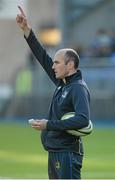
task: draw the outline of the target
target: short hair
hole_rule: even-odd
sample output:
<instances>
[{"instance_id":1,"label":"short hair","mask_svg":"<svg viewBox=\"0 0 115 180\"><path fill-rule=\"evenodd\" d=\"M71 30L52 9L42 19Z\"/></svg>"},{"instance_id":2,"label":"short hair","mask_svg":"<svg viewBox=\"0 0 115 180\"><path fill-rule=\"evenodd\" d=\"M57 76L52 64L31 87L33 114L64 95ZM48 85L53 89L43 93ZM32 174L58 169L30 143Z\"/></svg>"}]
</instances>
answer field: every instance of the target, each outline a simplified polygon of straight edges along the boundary
<instances>
[{"instance_id":1,"label":"short hair","mask_svg":"<svg viewBox=\"0 0 115 180\"><path fill-rule=\"evenodd\" d=\"M79 65L79 56L76 51L72 49L68 49L65 53L64 55L65 59L65 63L67 64L68 62L73 61L74 63L74 68L77 69Z\"/></svg>"}]
</instances>

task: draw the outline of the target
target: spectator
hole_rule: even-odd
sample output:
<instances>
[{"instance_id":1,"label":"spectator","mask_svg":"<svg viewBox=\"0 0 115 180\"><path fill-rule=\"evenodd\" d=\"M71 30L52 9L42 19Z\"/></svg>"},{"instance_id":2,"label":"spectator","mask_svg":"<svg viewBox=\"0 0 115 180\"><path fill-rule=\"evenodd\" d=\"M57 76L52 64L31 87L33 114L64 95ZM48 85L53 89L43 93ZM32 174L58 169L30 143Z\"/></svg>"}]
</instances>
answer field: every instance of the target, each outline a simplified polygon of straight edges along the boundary
<instances>
[{"instance_id":1,"label":"spectator","mask_svg":"<svg viewBox=\"0 0 115 180\"><path fill-rule=\"evenodd\" d=\"M94 50L94 56L99 57L110 57L111 55L111 39L108 33L105 29L99 29L96 34L95 38L94 38L92 46Z\"/></svg>"}]
</instances>

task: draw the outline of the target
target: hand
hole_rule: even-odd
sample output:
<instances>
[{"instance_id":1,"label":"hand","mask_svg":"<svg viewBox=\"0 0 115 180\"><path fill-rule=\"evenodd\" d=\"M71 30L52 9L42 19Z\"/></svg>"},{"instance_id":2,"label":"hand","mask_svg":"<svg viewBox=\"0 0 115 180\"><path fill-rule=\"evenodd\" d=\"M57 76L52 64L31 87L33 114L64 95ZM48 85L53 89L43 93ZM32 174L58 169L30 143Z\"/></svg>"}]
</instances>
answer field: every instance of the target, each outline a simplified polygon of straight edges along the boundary
<instances>
[{"instance_id":1,"label":"hand","mask_svg":"<svg viewBox=\"0 0 115 180\"><path fill-rule=\"evenodd\" d=\"M30 30L27 20L27 18L23 10L19 5L18 7L20 11L20 15L19 13L16 18L17 23L21 29L25 32L29 31L27 32L31 31Z\"/></svg>"},{"instance_id":2,"label":"hand","mask_svg":"<svg viewBox=\"0 0 115 180\"><path fill-rule=\"evenodd\" d=\"M45 130L47 125L48 120L44 119L40 119L42 120L36 120L31 124L32 128L36 129L37 130Z\"/></svg>"}]
</instances>

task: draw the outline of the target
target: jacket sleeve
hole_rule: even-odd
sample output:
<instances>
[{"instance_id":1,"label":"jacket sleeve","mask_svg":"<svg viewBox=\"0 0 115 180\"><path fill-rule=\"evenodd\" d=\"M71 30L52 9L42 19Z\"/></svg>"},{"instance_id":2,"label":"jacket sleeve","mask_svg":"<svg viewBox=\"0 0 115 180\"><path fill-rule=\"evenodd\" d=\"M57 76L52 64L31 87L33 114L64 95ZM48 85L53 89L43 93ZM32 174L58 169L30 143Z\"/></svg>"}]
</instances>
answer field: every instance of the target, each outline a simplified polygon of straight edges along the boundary
<instances>
[{"instance_id":1,"label":"jacket sleeve","mask_svg":"<svg viewBox=\"0 0 115 180\"><path fill-rule=\"evenodd\" d=\"M89 105L90 101L89 93L85 87L81 85L77 84L77 86L76 84L72 90L72 102L74 107L75 115L74 117L69 118L65 120L48 121L47 128L49 130L76 130L86 127L88 125L90 117L90 109Z\"/></svg>"},{"instance_id":2,"label":"jacket sleeve","mask_svg":"<svg viewBox=\"0 0 115 180\"><path fill-rule=\"evenodd\" d=\"M24 36L28 44L34 55L39 62L42 66L48 75L55 84L57 84L57 78L56 80L54 72L52 68L53 63L51 58L47 53L46 51L39 42L34 34L32 30L31 31L28 38L27 38Z\"/></svg>"}]
</instances>

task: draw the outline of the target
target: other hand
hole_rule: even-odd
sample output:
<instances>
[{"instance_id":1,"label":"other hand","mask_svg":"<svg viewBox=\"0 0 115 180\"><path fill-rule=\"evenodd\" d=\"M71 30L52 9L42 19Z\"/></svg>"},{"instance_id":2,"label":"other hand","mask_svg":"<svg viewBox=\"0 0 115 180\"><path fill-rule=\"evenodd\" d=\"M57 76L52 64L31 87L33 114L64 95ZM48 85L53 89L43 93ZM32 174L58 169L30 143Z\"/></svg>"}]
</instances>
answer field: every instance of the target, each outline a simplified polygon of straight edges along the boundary
<instances>
[{"instance_id":1,"label":"other hand","mask_svg":"<svg viewBox=\"0 0 115 180\"><path fill-rule=\"evenodd\" d=\"M48 120L44 119L39 119L41 120L38 119L36 120L34 120L36 121L31 124L32 128L36 129L37 130L45 130L47 125Z\"/></svg>"}]
</instances>

